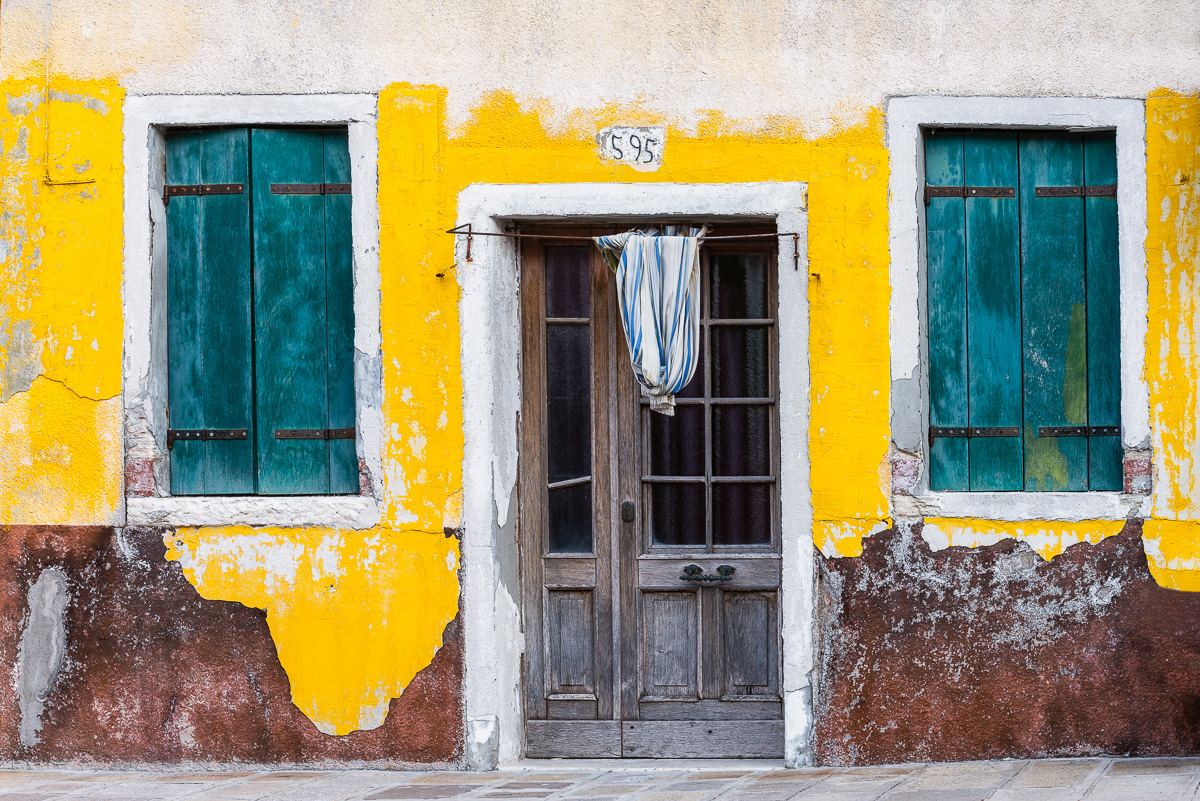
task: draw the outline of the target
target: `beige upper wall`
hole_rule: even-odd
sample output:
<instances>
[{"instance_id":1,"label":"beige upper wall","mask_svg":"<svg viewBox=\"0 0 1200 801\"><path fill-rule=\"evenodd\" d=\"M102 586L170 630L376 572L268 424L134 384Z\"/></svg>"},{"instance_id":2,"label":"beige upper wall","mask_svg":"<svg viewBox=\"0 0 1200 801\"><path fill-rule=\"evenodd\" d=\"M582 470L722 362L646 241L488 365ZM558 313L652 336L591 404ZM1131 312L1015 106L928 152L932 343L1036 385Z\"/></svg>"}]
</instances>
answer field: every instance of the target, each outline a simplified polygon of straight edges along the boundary
<instances>
[{"instance_id":1,"label":"beige upper wall","mask_svg":"<svg viewBox=\"0 0 1200 801\"><path fill-rule=\"evenodd\" d=\"M446 86L451 123L463 122L480 95L501 88L525 98L545 98L562 111L611 103L644 103L649 114L667 114L685 126L706 108L751 121L774 113L802 119L814 134L896 94L1143 96L1159 86L1187 92L1200 87L1200 0L1162 0L1087 2L1056 0L599 0L52 0L52 70L80 78L118 77L131 93L255 93L374 92L396 80ZM46 0L2 0L0 7L0 70L4 77L24 75L40 64L46 48Z\"/></svg>"}]
</instances>

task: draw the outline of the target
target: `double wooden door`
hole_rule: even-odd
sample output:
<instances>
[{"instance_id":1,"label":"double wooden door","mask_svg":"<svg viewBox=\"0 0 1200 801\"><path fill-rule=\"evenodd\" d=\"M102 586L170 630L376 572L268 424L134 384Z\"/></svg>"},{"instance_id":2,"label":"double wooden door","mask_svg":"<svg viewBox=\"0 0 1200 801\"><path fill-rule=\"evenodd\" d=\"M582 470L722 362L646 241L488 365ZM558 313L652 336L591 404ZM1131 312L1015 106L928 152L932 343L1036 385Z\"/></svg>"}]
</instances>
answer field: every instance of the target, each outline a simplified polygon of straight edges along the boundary
<instances>
[{"instance_id":1,"label":"double wooden door","mask_svg":"<svg viewBox=\"0 0 1200 801\"><path fill-rule=\"evenodd\" d=\"M652 412L637 388L617 311L615 279L589 242L548 238L522 240L523 387L520 533L525 637L524 682L527 757L782 757L783 750L779 589L780 585L775 261L770 238L702 248L702 355L696 376L677 398L674 417Z\"/></svg>"}]
</instances>

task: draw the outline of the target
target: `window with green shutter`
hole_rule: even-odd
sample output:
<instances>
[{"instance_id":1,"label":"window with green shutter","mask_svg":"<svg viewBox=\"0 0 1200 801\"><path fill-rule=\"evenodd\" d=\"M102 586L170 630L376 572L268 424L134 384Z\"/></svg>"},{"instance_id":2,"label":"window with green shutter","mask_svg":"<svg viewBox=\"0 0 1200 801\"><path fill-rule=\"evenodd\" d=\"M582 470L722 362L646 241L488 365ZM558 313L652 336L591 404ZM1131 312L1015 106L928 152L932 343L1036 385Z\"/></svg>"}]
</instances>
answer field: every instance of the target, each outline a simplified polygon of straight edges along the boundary
<instances>
[{"instance_id":1,"label":"window with green shutter","mask_svg":"<svg viewBox=\"0 0 1200 801\"><path fill-rule=\"evenodd\" d=\"M358 493L353 370L353 286L350 223L350 165L346 130L239 128L173 132L167 138L164 200L167 204L169 444L173 495Z\"/></svg>"},{"instance_id":2,"label":"window with green shutter","mask_svg":"<svg viewBox=\"0 0 1200 801\"><path fill-rule=\"evenodd\" d=\"M1123 453L1120 435L1119 302L1115 137L1112 132L956 131L929 131L925 136L929 395L929 473L931 490L986 491L1121 490Z\"/></svg>"}]
</instances>

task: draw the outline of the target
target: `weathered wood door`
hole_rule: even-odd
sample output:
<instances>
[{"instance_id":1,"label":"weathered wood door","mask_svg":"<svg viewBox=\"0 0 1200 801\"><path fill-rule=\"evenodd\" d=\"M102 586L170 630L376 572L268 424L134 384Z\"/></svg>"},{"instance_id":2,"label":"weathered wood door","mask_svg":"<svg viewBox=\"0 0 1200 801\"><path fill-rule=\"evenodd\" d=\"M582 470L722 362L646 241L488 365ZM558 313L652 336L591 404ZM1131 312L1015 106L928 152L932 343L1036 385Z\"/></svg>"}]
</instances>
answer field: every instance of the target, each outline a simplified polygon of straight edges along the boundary
<instances>
[{"instance_id":1,"label":"weathered wood door","mask_svg":"<svg viewBox=\"0 0 1200 801\"><path fill-rule=\"evenodd\" d=\"M780 757L783 751L779 589L780 584L774 253L754 240L703 248L702 359L695 378L678 397L673 418L650 411L636 385L616 310L615 282L592 244L548 238L528 240L522 250L524 376L520 532L524 592L526 752L529 757Z\"/></svg>"}]
</instances>

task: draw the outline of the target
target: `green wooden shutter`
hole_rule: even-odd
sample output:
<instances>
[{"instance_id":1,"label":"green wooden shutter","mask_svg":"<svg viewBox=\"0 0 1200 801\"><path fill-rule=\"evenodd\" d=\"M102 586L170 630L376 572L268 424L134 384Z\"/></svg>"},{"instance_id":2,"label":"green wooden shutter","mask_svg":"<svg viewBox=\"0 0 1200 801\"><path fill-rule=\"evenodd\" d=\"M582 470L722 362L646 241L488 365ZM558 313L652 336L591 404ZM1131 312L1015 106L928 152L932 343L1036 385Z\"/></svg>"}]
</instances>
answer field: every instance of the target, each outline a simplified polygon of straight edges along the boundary
<instances>
[{"instance_id":1,"label":"green wooden shutter","mask_svg":"<svg viewBox=\"0 0 1200 801\"><path fill-rule=\"evenodd\" d=\"M1025 489L1047 491L1087 490L1088 441L1086 437L1041 437L1040 427L1086 426L1088 403L1084 225L1084 206L1082 197L1037 197L1036 187L1080 186L1083 182L1082 135L1068 132L1051 132L1021 137L1021 181L1023 290Z\"/></svg>"},{"instance_id":2,"label":"green wooden shutter","mask_svg":"<svg viewBox=\"0 0 1200 801\"><path fill-rule=\"evenodd\" d=\"M1019 429L1021 418L1021 267L1019 245L1018 203L1015 197L972 196L969 192L966 198L968 362L968 393L969 427ZM1020 436L971 436L968 441L970 489L974 491L1020 490L1022 486L1022 445ZM965 178L967 187L1016 187L1018 174L1016 134L1003 132L968 133L964 137Z\"/></svg>"},{"instance_id":3,"label":"green wooden shutter","mask_svg":"<svg viewBox=\"0 0 1200 801\"><path fill-rule=\"evenodd\" d=\"M1084 199L1086 236L1088 413L1088 426L1120 427L1120 335L1117 202L1115 194L1108 196L1089 196ZM1094 490L1120 490L1123 486L1123 447L1119 436L1089 436L1089 489ZM1115 137L1111 132L1085 134L1084 139L1084 178L1087 186L1113 186L1117 183Z\"/></svg>"},{"instance_id":4,"label":"green wooden shutter","mask_svg":"<svg viewBox=\"0 0 1200 801\"><path fill-rule=\"evenodd\" d=\"M931 197L926 211L928 267L927 275L930 415L930 425L938 427L965 427L967 423L967 364L965 205L963 197ZM963 137L961 133L930 132L925 141L926 176L929 186L963 186ZM932 439L930 450L930 487L935 490L969 490L967 438L946 438Z\"/></svg>"},{"instance_id":5,"label":"green wooden shutter","mask_svg":"<svg viewBox=\"0 0 1200 801\"><path fill-rule=\"evenodd\" d=\"M327 195L316 189L292 193L277 185L347 183L349 160L344 136L306 130L255 129L252 134L254 225L254 260L255 360L259 491L268 494L315 494L357 491L357 463L353 440L286 438L286 431L316 432L354 427L352 286L348 196ZM333 182L327 175L347 179Z\"/></svg>"},{"instance_id":6,"label":"green wooden shutter","mask_svg":"<svg viewBox=\"0 0 1200 801\"><path fill-rule=\"evenodd\" d=\"M927 213L930 427L956 427L973 435L931 438L930 485L933 490L1113 490L1122 487L1122 450L1119 435L1038 436L1045 427L1120 426L1119 294L1116 199L1112 194L1078 191L1081 186L1109 186L1116 183L1115 141L1111 133L930 132L925 143L927 185L934 187L963 187L959 197L929 192ZM1016 197L988 197L970 187L1014 187ZM975 436L979 429L1018 429L1020 436ZM1075 187L1077 191L1038 194L1038 187Z\"/></svg>"},{"instance_id":7,"label":"green wooden shutter","mask_svg":"<svg viewBox=\"0 0 1200 801\"><path fill-rule=\"evenodd\" d=\"M351 194L326 194L325 200L327 346L329 357L328 382L329 424L330 428L354 428L356 424L354 386L353 259L351 233ZM355 438L329 440L329 491L333 493L357 493L359 489L359 473ZM347 133L329 133L324 134L325 181L334 184L349 184L351 180Z\"/></svg>"},{"instance_id":8,"label":"green wooden shutter","mask_svg":"<svg viewBox=\"0 0 1200 801\"><path fill-rule=\"evenodd\" d=\"M249 195L245 188L241 194L185 195L171 197L167 210L168 309L168 360L169 428L173 430L247 430L247 439L175 441L170 450L172 494L245 494L254 492L251 351L251 259ZM166 184L173 185L248 183L248 133L245 129L182 133L169 137L166 144Z\"/></svg>"}]
</instances>

